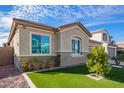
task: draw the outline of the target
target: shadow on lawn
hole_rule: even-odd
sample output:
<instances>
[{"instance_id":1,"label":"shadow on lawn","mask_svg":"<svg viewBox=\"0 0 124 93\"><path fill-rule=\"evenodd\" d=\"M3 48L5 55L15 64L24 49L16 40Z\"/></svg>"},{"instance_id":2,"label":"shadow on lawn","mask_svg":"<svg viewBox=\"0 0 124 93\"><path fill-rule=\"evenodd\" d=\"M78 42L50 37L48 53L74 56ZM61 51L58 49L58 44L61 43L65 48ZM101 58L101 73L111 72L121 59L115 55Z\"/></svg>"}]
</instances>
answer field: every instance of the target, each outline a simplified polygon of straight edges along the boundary
<instances>
[{"instance_id":1,"label":"shadow on lawn","mask_svg":"<svg viewBox=\"0 0 124 93\"><path fill-rule=\"evenodd\" d=\"M119 68L113 67L109 75L106 76L107 79L120 82L123 83L124 83L124 69L123 68Z\"/></svg>"},{"instance_id":2,"label":"shadow on lawn","mask_svg":"<svg viewBox=\"0 0 124 93\"><path fill-rule=\"evenodd\" d=\"M88 74L88 71L86 66L84 65L81 66L71 67L59 69L53 70L42 72L37 72L37 73L50 74L52 75L62 73L77 74Z\"/></svg>"}]
</instances>

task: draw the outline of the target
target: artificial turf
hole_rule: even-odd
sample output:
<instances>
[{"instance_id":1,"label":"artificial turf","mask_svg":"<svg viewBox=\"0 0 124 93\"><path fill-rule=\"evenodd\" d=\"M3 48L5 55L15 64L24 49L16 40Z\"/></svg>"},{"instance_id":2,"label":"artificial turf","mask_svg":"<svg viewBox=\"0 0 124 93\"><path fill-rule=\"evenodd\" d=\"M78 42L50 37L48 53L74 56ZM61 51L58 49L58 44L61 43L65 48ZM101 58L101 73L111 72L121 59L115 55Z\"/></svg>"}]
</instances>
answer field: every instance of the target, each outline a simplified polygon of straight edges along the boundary
<instances>
[{"instance_id":1,"label":"artificial turf","mask_svg":"<svg viewBox=\"0 0 124 93\"><path fill-rule=\"evenodd\" d=\"M44 72L32 73L28 73L28 75L29 77L36 86L36 87L41 88L124 88L124 69L122 68L117 68L113 67L109 75L107 75L104 79L100 80L94 80L86 76L88 74L89 74L86 66L84 65L80 66L78 66L65 68L61 69L48 71Z\"/></svg>"}]
</instances>

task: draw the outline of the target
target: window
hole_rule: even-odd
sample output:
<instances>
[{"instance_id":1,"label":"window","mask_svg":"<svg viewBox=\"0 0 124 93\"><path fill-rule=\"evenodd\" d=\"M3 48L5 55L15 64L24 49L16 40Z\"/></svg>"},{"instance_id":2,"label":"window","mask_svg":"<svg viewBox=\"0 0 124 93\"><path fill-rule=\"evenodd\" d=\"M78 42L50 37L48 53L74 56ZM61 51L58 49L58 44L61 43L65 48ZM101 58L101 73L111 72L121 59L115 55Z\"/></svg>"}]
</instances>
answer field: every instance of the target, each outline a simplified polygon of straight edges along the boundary
<instances>
[{"instance_id":1,"label":"window","mask_svg":"<svg viewBox=\"0 0 124 93\"><path fill-rule=\"evenodd\" d=\"M107 34L103 33L103 40L106 41L107 41Z\"/></svg>"},{"instance_id":2,"label":"window","mask_svg":"<svg viewBox=\"0 0 124 93\"><path fill-rule=\"evenodd\" d=\"M38 35L32 35L32 53L35 54L49 54L50 52L50 37L49 36L41 35L42 36Z\"/></svg>"},{"instance_id":3,"label":"window","mask_svg":"<svg viewBox=\"0 0 124 93\"><path fill-rule=\"evenodd\" d=\"M81 40L77 38L73 38L72 41L72 53L76 54L80 54L81 52Z\"/></svg>"}]
</instances>

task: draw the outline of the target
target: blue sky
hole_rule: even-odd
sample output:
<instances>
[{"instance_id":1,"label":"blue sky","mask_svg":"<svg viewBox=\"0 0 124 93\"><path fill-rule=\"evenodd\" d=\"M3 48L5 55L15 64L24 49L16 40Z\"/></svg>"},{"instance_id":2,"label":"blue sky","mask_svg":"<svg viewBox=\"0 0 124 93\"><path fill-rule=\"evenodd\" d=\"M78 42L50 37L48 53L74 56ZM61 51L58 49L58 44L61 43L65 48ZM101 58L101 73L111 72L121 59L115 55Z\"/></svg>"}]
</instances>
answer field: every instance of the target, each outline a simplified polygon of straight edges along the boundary
<instances>
[{"instance_id":1,"label":"blue sky","mask_svg":"<svg viewBox=\"0 0 124 93\"><path fill-rule=\"evenodd\" d=\"M37 5L31 6L2 6L1 4L0 9L0 46L5 42L7 41L12 21L12 18L17 18L26 19L32 21L39 22L37 23L42 23L53 26L58 26L74 22L80 22L91 32L94 30L101 29L105 29L113 36L113 40L117 41L118 42L124 41L124 6L88 6L84 5L80 6L51 6L40 5L36 6Z\"/></svg>"}]
</instances>

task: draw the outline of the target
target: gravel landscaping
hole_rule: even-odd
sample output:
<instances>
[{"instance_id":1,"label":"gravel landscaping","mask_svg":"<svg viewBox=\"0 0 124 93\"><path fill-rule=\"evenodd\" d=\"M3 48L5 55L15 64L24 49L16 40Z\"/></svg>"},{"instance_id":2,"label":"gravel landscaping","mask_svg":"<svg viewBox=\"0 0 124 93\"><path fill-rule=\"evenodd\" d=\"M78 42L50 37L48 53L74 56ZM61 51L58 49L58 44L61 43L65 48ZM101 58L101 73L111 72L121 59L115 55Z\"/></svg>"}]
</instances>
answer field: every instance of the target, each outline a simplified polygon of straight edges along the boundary
<instances>
[{"instance_id":1,"label":"gravel landscaping","mask_svg":"<svg viewBox=\"0 0 124 93\"><path fill-rule=\"evenodd\" d=\"M9 65L7 66L0 66L0 88L29 88L29 86L27 82L24 78L22 74L18 71L16 69L13 65Z\"/></svg>"}]
</instances>

